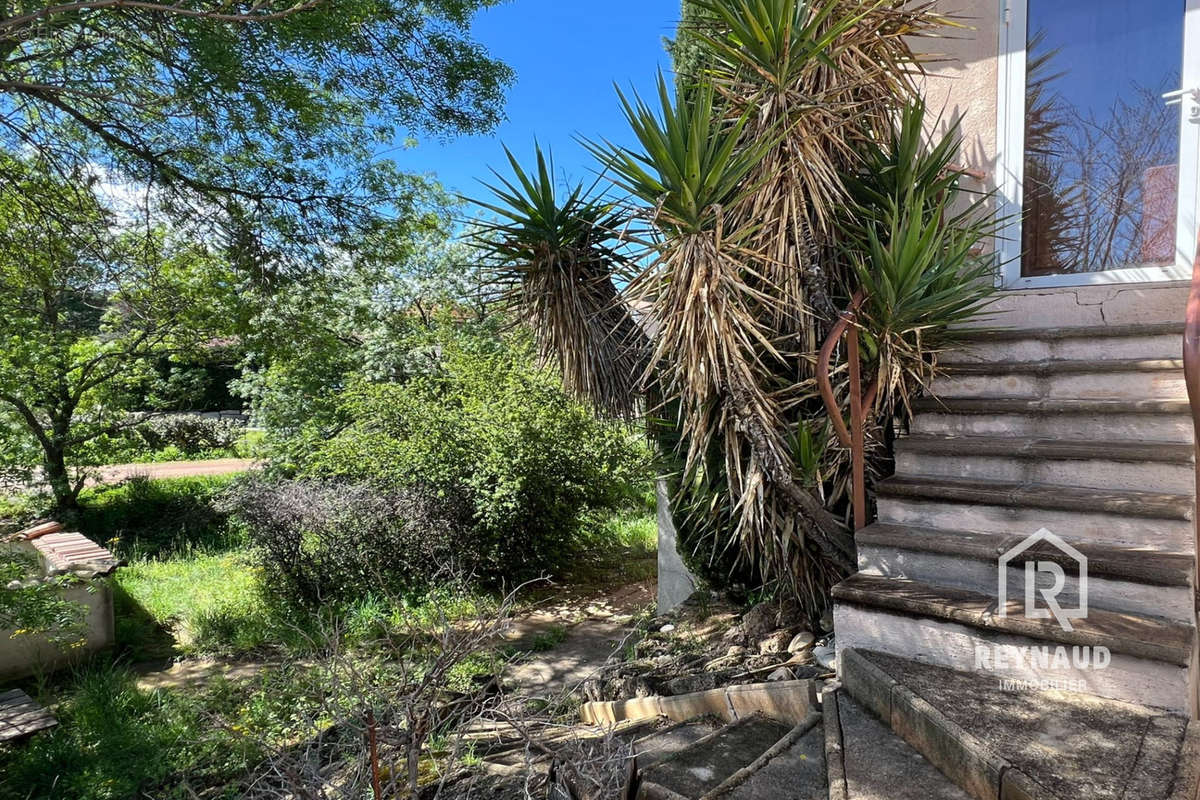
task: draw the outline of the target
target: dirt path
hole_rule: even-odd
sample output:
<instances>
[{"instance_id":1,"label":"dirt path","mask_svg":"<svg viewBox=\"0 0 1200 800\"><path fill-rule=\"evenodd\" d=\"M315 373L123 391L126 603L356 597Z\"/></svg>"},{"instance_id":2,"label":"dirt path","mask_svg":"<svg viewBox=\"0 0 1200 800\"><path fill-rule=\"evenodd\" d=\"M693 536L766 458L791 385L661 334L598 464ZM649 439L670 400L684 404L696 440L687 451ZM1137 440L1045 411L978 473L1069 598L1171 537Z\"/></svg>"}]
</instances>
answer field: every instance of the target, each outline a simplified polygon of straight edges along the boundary
<instances>
[{"instance_id":1,"label":"dirt path","mask_svg":"<svg viewBox=\"0 0 1200 800\"><path fill-rule=\"evenodd\" d=\"M188 461L110 465L98 469L98 478L88 483L116 483L135 477L146 477L152 479L225 475L246 471L261 463L255 460L230 458L200 461Z\"/></svg>"},{"instance_id":2,"label":"dirt path","mask_svg":"<svg viewBox=\"0 0 1200 800\"><path fill-rule=\"evenodd\" d=\"M509 638L518 649L549 635L558 634L562 638L542 652L533 652L509 669L508 677L525 692L545 696L555 695L577 687L598 672L605 663L625 645L632 631L632 623L636 615L655 603L654 581L643 581L589 597L572 591L541 609L518 620Z\"/></svg>"},{"instance_id":3,"label":"dirt path","mask_svg":"<svg viewBox=\"0 0 1200 800\"><path fill-rule=\"evenodd\" d=\"M534 650L510 668L507 677L526 695L549 697L576 688L600 669L628 640L634 618L655 602L655 585L652 580L608 589L600 593L592 587L565 587L561 594L548 599L539 609L519 618L505 639L518 650ZM177 661L146 661L133 666L139 675L137 683L141 689L196 689L218 678L246 682L274 664L270 662L232 662L202 658ZM539 642L553 642L543 650L537 651Z\"/></svg>"},{"instance_id":4,"label":"dirt path","mask_svg":"<svg viewBox=\"0 0 1200 800\"><path fill-rule=\"evenodd\" d=\"M206 686L218 678L230 681L248 681L273 664L263 662L226 662L209 659L192 659L176 662L153 661L134 664L133 669L138 673L137 688L148 691L158 689L185 689L192 690Z\"/></svg>"}]
</instances>

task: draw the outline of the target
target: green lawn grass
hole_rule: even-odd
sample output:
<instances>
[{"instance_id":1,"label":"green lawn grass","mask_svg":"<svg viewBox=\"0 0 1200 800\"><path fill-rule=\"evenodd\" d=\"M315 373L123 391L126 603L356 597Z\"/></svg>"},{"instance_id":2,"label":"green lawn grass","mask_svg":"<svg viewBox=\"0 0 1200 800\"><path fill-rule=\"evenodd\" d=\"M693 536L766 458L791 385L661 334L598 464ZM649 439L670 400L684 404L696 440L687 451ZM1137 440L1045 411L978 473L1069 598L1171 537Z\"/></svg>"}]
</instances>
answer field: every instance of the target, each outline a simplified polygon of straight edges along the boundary
<instances>
[{"instance_id":1,"label":"green lawn grass","mask_svg":"<svg viewBox=\"0 0 1200 800\"><path fill-rule=\"evenodd\" d=\"M299 647L305 640L307 629L295 618L268 602L262 592L258 571L248 550L237 549L213 553L181 553L166 559L135 562L118 571L114 579L118 607L116 617L118 644L138 659L162 656L164 633L169 634L170 650L186 655L250 656L280 646Z\"/></svg>"}]
</instances>

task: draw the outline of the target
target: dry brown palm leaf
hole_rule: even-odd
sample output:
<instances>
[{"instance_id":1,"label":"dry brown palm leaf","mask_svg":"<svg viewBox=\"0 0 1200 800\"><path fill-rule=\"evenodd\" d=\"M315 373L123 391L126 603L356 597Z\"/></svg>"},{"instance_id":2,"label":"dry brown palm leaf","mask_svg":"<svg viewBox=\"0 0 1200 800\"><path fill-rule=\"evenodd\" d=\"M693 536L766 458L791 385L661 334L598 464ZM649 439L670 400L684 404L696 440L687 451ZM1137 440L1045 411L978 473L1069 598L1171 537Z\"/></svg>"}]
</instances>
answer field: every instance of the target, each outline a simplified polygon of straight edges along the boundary
<instances>
[{"instance_id":1,"label":"dry brown palm leaf","mask_svg":"<svg viewBox=\"0 0 1200 800\"><path fill-rule=\"evenodd\" d=\"M760 270L778 290L777 302L765 310L772 326L793 351L812 352L818 347L822 326L805 317L810 306L825 321L836 316L830 276L824 266L835 212L846 197L841 178L862 140L885 132L894 109L915 94L913 76L920 73L921 60L912 50L907 37L929 33L944 22L928 2L915 4L893 0L871 3L843 0L696 0L717 22L712 32L702 36L714 56L713 76L732 116L751 115L744 135L753 142L766 131L783 131L750 178L756 188L733 213L736 220L756 220L759 228L751 246L760 255Z\"/></svg>"},{"instance_id":2,"label":"dry brown palm leaf","mask_svg":"<svg viewBox=\"0 0 1200 800\"><path fill-rule=\"evenodd\" d=\"M727 228L727 208L738 205L747 189L746 179L772 141L769 137L746 146L744 132L749 116L726 121L715 107L712 87L701 87L687 96L672 98L660 76L658 108L622 97L627 118L644 149L643 153L612 146L592 148L603 157L622 188L654 209L650 222L663 233L634 286L652 302L655 331L652 363L660 378L664 399L679 408L686 474L701 470L714 442L722 444L730 502L737 511L739 536L773 572L783 546L762 523L762 487L769 482L792 506L811 533L814 543L843 569L853 563L846 531L808 490L796 482L786 434L789 427L770 391L779 383L775 367L783 359L761 309L775 303L778 292L767 277L757 272L743 244L754 231L753 222Z\"/></svg>"}]
</instances>

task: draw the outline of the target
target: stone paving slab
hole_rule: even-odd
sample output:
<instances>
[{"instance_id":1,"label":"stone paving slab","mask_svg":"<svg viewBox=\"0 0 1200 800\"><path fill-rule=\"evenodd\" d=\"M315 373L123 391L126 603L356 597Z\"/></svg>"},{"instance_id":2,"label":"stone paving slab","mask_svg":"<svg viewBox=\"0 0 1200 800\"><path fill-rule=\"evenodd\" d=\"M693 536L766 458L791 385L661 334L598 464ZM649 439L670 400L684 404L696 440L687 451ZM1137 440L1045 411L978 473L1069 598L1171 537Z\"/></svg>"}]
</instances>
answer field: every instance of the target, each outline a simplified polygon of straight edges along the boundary
<instances>
[{"instance_id":1,"label":"stone paving slab","mask_svg":"<svg viewBox=\"0 0 1200 800\"><path fill-rule=\"evenodd\" d=\"M721 800L828 800L828 781L825 758L825 734L822 725L816 724L788 749L773 758L755 772L745 781L727 794L721 796Z\"/></svg>"},{"instance_id":2,"label":"stone paving slab","mask_svg":"<svg viewBox=\"0 0 1200 800\"><path fill-rule=\"evenodd\" d=\"M942 774L916 751L856 702L845 691L839 691L825 702L837 702L842 734L843 753L848 800L970 800L969 796Z\"/></svg>"},{"instance_id":3,"label":"stone paving slab","mask_svg":"<svg viewBox=\"0 0 1200 800\"><path fill-rule=\"evenodd\" d=\"M751 763L787 734L791 727L758 715L731 724L641 773L643 783L666 788L671 793L658 795L648 791L649 796L680 796L690 798L698 798L715 788L740 769Z\"/></svg>"}]
</instances>

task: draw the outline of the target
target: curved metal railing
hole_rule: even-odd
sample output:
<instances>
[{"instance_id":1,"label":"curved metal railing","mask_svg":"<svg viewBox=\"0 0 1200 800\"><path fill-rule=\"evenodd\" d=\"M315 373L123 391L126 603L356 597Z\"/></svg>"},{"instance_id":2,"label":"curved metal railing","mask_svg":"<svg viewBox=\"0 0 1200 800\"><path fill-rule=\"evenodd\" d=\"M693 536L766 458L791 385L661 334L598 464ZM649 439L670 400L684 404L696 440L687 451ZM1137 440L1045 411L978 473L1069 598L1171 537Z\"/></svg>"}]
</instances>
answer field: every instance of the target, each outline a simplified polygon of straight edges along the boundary
<instances>
[{"instance_id":1,"label":"curved metal railing","mask_svg":"<svg viewBox=\"0 0 1200 800\"><path fill-rule=\"evenodd\" d=\"M865 428L876 398L879 378L874 378L864 392L862 385L857 316L865 297L861 290L854 295L848 308L842 313L830 332L819 354L816 373L819 390L839 441L851 454L851 490L854 531L866 526L865 446ZM844 336L847 342L847 359L849 386L850 420L848 427L834 391L830 374L830 361L839 343ZM1197 323L1198 343L1200 343L1200 322Z\"/></svg>"}]
</instances>

